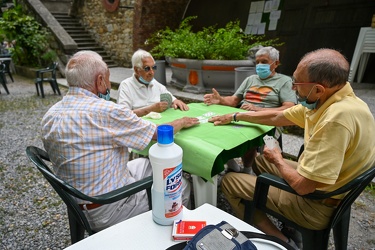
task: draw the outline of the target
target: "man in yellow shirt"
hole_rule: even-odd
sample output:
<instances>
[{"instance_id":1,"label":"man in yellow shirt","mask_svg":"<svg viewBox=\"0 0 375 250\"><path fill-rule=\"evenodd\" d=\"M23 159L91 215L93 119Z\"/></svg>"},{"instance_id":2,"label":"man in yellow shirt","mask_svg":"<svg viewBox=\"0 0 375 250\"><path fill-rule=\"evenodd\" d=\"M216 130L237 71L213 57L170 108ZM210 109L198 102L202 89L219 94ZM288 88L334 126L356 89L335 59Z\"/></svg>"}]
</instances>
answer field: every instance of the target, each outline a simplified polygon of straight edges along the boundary
<instances>
[{"instance_id":1,"label":"man in yellow shirt","mask_svg":"<svg viewBox=\"0 0 375 250\"><path fill-rule=\"evenodd\" d=\"M358 98L347 80L349 73L349 64L345 57L337 51L330 49L320 49L304 55L293 75L293 86L300 104L283 111L266 111L229 114L212 118L210 121L217 125L225 124L235 121L244 121L275 126L284 126L297 125L304 128L304 145L305 149L298 162L289 161L282 158L281 152L277 149L265 148L264 154L256 158L256 165L253 169L256 174L267 172L281 177L300 195L311 193L317 190L326 191L334 190L344 185L374 165L375 161L375 125L374 118L365 102ZM307 228L318 230L326 227L334 210L339 203L342 195L326 201L311 200L276 189L272 189L269 194L267 206L275 211L279 211L287 218ZM256 176L246 175L239 173L229 173L222 179L222 190L237 216L243 218L244 208L241 199L253 200ZM286 241L290 240L277 229L264 213L258 210L254 217L254 224L265 233L276 236Z\"/></svg>"}]
</instances>

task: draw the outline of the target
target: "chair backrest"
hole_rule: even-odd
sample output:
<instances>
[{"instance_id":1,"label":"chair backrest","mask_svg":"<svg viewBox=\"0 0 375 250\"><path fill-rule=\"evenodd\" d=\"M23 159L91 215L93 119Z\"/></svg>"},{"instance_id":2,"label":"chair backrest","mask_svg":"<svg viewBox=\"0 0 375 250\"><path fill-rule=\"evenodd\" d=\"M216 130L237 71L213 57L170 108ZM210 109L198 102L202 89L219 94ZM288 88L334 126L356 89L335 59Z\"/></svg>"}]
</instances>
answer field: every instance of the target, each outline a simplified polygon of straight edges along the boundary
<instances>
[{"instance_id":1,"label":"chair backrest","mask_svg":"<svg viewBox=\"0 0 375 250\"><path fill-rule=\"evenodd\" d=\"M53 62L49 67L51 69L53 69L52 74L52 78L56 79L56 74L58 63L57 62Z\"/></svg>"},{"instance_id":2,"label":"chair backrest","mask_svg":"<svg viewBox=\"0 0 375 250\"><path fill-rule=\"evenodd\" d=\"M28 146L26 150L27 155L30 160L35 164L38 169L48 181L63 200L67 207L68 211L83 228L87 231L89 235L95 233L91 228L85 216L80 208L76 202L73 198L72 195L78 198L85 200L87 199L87 196L80 192L76 189L56 176L47 165L44 161L50 161L48 154L43 150L39 148L32 146Z\"/></svg>"},{"instance_id":3,"label":"chair backrest","mask_svg":"<svg viewBox=\"0 0 375 250\"><path fill-rule=\"evenodd\" d=\"M5 60L2 62L5 66L4 71L8 73L9 71L10 73L10 65L11 61L9 60Z\"/></svg>"},{"instance_id":4,"label":"chair backrest","mask_svg":"<svg viewBox=\"0 0 375 250\"><path fill-rule=\"evenodd\" d=\"M5 75L6 71L6 65L4 64L0 61L0 83L4 88L9 95L9 91L6 85L7 84L7 80Z\"/></svg>"}]
</instances>

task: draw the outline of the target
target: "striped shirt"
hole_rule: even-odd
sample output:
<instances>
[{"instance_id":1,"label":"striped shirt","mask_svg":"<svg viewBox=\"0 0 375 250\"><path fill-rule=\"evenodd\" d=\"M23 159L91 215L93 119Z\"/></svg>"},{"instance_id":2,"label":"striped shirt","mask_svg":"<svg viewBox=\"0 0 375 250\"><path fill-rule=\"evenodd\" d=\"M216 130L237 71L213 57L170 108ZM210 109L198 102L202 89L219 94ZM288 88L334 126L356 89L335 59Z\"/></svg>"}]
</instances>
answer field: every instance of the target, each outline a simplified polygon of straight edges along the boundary
<instances>
[{"instance_id":1,"label":"striped shirt","mask_svg":"<svg viewBox=\"0 0 375 250\"><path fill-rule=\"evenodd\" d=\"M127 167L127 163L129 159L129 148L142 150L150 143L157 126L138 117L130 110L113 102L101 99L91 92L77 87L71 87L61 101L52 106L44 116L41 123L42 127L42 138L44 146L49 155L54 166L55 174L88 196L103 194L134 182Z\"/></svg>"}]
</instances>

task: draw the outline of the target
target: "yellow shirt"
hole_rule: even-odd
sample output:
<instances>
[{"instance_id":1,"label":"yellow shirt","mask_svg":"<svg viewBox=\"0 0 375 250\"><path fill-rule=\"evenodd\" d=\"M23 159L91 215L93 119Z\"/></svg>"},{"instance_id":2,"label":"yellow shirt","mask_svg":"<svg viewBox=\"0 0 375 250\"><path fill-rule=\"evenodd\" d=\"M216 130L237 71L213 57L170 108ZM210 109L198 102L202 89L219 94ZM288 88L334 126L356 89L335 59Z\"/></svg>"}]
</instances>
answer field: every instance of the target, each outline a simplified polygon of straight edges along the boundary
<instances>
[{"instance_id":1,"label":"yellow shirt","mask_svg":"<svg viewBox=\"0 0 375 250\"><path fill-rule=\"evenodd\" d=\"M285 117L299 126L305 129L304 138L304 143L305 149L299 160L297 170L300 174L306 178L319 182L318 189L324 191L332 191L344 185L357 176L373 166L375 162L375 125L374 118L366 103L364 102L355 95L349 83L346 83L346 85L329 98L318 110L310 110L299 104L283 111Z\"/></svg>"}]
</instances>

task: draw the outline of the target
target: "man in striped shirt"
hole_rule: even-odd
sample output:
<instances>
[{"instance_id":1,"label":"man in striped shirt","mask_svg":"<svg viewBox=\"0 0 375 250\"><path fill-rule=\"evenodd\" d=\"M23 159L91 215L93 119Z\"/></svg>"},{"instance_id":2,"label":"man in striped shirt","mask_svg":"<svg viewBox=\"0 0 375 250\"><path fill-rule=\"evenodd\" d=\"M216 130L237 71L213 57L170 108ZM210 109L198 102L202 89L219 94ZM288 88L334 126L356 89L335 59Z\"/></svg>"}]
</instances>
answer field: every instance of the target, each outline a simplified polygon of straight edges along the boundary
<instances>
[{"instance_id":1,"label":"man in striped shirt","mask_svg":"<svg viewBox=\"0 0 375 250\"><path fill-rule=\"evenodd\" d=\"M45 114L42 120L42 138L44 146L50 157L57 175L68 183L87 195L92 196L106 193L132 183L152 174L152 169L148 159L142 158L129 161L129 148L142 150L149 144L152 139L156 140L156 125L140 118L130 110L109 100L111 85L109 79L110 71L100 55L92 51L79 51L68 62L66 68L66 77L69 87L68 93ZM83 200L78 201L94 231L98 231L148 210L148 202L146 192L142 191L132 196L114 203L105 205L94 204ZM174 128L175 133L184 128L188 128L199 123L197 118L184 117L170 123ZM183 201L188 202L190 191L189 183L184 182L183 193Z\"/></svg>"}]
</instances>

